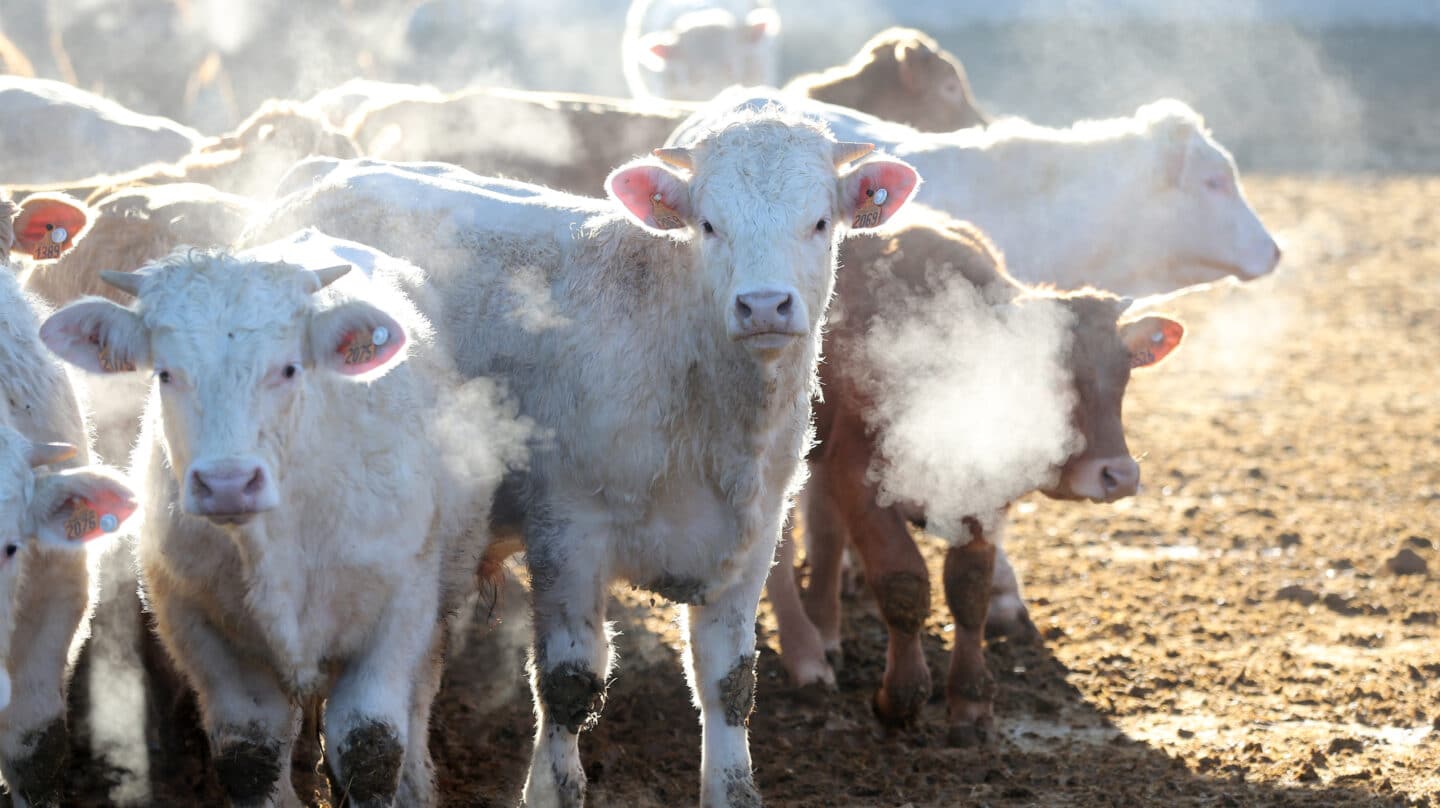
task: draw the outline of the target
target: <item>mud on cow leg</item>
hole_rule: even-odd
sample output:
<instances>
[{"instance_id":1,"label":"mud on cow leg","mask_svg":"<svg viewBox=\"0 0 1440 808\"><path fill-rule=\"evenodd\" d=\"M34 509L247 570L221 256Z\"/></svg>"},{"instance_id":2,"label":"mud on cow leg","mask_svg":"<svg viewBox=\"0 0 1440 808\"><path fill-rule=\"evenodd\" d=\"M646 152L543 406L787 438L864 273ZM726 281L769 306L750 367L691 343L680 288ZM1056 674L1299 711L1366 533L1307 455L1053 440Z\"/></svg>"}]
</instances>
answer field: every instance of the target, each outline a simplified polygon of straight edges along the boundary
<instances>
[{"instance_id":1,"label":"mud on cow leg","mask_svg":"<svg viewBox=\"0 0 1440 808\"><path fill-rule=\"evenodd\" d=\"M984 630L991 593L991 583L994 572L996 548L981 535L979 530L974 530L974 538L968 545L949 549L944 563L944 587L947 602L955 620L955 634L946 692L949 727L948 739L952 746L974 746L990 742L994 734L993 705L996 684L987 667L984 654Z\"/></svg>"},{"instance_id":2,"label":"mud on cow leg","mask_svg":"<svg viewBox=\"0 0 1440 808\"><path fill-rule=\"evenodd\" d=\"M380 808L391 805L398 788L404 750L395 727L383 721L372 720L363 722L349 730L341 744L339 755L341 782L337 785L355 808Z\"/></svg>"},{"instance_id":3,"label":"mud on cow leg","mask_svg":"<svg viewBox=\"0 0 1440 808\"><path fill-rule=\"evenodd\" d=\"M231 803L237 806L261 805L272 797L281 779L281 744L267 734L263 727L257 724L249 727L223 730L218 734L224 738L216 742L213 763L216 775L222 789Z\"/></svg>"},{"instance_id":4,"label":"mud on cow leg","mask_svg":"<svg viewBox=\"0 0 1440 808\"><path fill-rule=\"evenodd\" d=\"M931 591L928 576L911 571L897 571L886 574L874 582L875 595L888 630L887 663L882 685L874 694L873 705L876 714L883 723L892 726L903 726L913 723L930 696L932 685L928 667L924 660L920 636L929 613Z\"/></svg>"},{"instance_id":5,"label":"mud on cow leg","mask_svg":"<svg viewBox=\"0 0 1440 808\"><path fill-rule=\"evenodd\" d=\"M9 784L13 792L23 797L30 806L60 806L62 779L61 775L68 757L69 735L64 719L56 719L47 725L25 733L22 739L23 756L13 763L11 775L14 781Z\"/></svg>"}]
</instances>

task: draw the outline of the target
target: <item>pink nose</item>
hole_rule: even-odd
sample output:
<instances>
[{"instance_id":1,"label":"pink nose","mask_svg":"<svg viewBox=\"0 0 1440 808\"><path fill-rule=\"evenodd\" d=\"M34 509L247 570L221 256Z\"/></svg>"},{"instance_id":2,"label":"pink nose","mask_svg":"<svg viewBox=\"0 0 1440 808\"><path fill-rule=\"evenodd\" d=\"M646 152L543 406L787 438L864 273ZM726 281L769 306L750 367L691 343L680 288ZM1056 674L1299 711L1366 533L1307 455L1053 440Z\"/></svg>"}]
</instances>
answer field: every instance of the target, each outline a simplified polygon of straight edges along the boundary
<instances>
[{"instance_id":1,"label":"pink nose","mask_svg":"<svg viewBox=\"0 0 1440 808\"><path fill-rule=\"evenodd\" d=\"M264 502L268 484L264 470L260 465L228 463L193 469L190 476L190 495L198 514L222 519L248 516L268 508Z\"/></svg>"},{"instance_id":2,"label":"pink nose","mask_svg":"<svg viewBox=\"0 0 1440 808\"><path fill-rule=\"evenodd\" d=\"M1139 466L1131 457L1113 459L1100 464L1098 468L1100 488L1104 492L1104 501L1111 501L1131 496L1137 492L1140 476Z\"/></svg>"},{"instance_id":3,"label":"pink nose","mask_svg":"<svg viewBox=\"0 0 1440 808\"><path fill-rule=\"evenodd\" d=\"M799 316L793 293L781 290L763 290L736 295L735 304L735 314L740 336L748 336L771 333L794 334L803 331L798 322Z\"/></svg>"}]
</instances>

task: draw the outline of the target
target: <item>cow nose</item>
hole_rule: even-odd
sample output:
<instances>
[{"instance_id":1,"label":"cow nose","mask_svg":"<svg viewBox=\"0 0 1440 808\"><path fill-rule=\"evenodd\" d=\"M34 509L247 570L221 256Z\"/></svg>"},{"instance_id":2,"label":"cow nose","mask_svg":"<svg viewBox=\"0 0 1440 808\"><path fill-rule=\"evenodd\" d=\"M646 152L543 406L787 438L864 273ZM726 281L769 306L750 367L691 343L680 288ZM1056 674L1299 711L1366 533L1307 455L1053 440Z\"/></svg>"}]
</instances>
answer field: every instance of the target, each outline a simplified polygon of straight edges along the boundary
<instances>
[{"instance_id":1,"label":"cow nose","mask_svg":"<svg viewBox=\"0 0 1440 808\"><path fill-rule=\"evenodd\" d=\"M795 334L796 307L793 294L787 291L763 290L736 295L735 312L741 336L750 336L769 333Z\"/></svg>"},{"instance_id":2,"label":"cow nose","mask_svg":"<svg viewBox=\"0 0 1440 808\"><path fill-rule=\"evenodd\" d=\"M1104 462L1099 469L1101 486L1107 500L1113 500L1131 496L1137 492L1141 473L1138 465L1131 457Z\"/></svg>"},{"instance_id":3,"label":"cow nose","mask_svg":"<svg viewBox=\"0 0 1440 808\"><path fill-rule=\"evenodd\" d=\"M191 496L199 514L214 517L231 517L247 515L266 509L265 500L268 484L267 476L262 466L252 463L225 463L192 469L190 477Z\"/></svg>"}]
</instances>

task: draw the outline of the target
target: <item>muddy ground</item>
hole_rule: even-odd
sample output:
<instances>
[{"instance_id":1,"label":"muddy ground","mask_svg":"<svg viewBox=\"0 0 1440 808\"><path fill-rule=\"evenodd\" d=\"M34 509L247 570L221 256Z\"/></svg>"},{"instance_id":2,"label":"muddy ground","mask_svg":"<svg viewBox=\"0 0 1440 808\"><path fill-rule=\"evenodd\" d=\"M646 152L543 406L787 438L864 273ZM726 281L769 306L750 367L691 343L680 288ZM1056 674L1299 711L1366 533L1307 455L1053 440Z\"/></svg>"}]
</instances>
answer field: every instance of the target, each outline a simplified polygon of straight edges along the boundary
<instances>
[{"instance_id":1,"label":"muddy ground","mask_svg":"<svg viewBox=\"0 0 1440 808\"><path fill-rule=\"evenodd\" d=\"M1212 290L1171 307L1190 324L1186 345L1170 362L1133 380L1126 410L1131 449L1142 458L1146 490L1116 507L1029 500L1016 507L1008 546L1021 572L1043 643L993 642L987 655L1001 686L995 710L1002 739L985 751L946 748L939 692L916 730L886 736L871 718L869 702L884 662L884 632L872 600L864 593L847 601L845 661L835 693L788 688L778 658L773 618L766 609L760 623L760 692L750 740L760 789L773 806L1440 805L1440 478L1440 178L1333 179L1251 176L1246 185L1260 212L1289 248L1281 273L1243 288ZM594 806L693 806L698 792L699 731L682 673L673 611L617 586L619 668L602 721L581 743ZM482 614L453 665L435 713L432 742L445 806L513 806L523 780L533 722L521 661L524 593L512 584L487 630ZM157 805L199 805L215 798L199 738L156 751ZM937 585L926 647L936 683L942 683L951 631ZM73 805L108 805L107 782L80 753L72 766ZM943 547L921 538L937 581Z\"/></svg>"}]
</instances>

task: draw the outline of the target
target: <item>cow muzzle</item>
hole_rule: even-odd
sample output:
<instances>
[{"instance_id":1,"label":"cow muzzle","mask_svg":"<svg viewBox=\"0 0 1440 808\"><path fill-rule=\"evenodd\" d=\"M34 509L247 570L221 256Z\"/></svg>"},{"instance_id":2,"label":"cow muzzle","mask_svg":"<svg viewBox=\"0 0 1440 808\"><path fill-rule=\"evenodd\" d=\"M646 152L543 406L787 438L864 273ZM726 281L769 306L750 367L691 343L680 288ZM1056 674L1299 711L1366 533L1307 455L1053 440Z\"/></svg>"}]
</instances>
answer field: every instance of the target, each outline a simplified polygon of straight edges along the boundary
<instances>
[{"instance_id":1,"label":"cow muzzle","mask_svg":"<svg viewBox=\"0 0 1440 808\"><path fill-rule=\"evenodd\" d=\"M808 320L805 306L794 289L764 288L741 292L735 296L729 320L729 335L732 340L739 341L752 350L770 351L782 348L798 337L808 334Z\"/></svg>"},{"instance_id":2,"label":"cow muzzle","mask_svg":"<svg viewBox=\"0 0 1440 808\"><path fill-rule=\"evenodd\" d=\"M1120 456L1082 459L1067 466L1062 475L1060 490L1051 496L1064 499L1085 499L1096 502L1111 502L1135 495L1139 489L1140 469L1138 464L1131 456Z\"/></svg>"},{"instance_id":3,"label":"cow muzzle","mask_svg":"<svg viewBox=\"0 0 1440 808\"><path fill-rule=\"evenodd\" d=\"M254 458L237 457L192 464L186 479L185 511L206 518L218 524L237 525L246 523L257 514L273 509L278 503L270 473L264 463Z\"/></svg>"}]
</instances>

